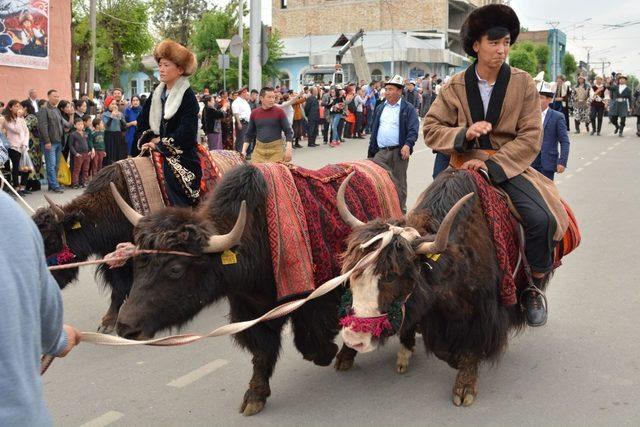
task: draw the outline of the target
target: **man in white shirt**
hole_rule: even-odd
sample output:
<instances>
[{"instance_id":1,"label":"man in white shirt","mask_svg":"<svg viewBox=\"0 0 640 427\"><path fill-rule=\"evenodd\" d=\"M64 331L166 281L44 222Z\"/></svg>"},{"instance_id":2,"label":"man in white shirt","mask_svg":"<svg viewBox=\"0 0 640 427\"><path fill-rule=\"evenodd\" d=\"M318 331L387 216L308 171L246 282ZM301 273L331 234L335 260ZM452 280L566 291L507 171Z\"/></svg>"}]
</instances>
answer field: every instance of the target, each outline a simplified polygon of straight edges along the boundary
<instances>
[{"instance_id":1,"label":"man in white shirt","mask_svg":"<svg viewBox=\"0 0 640 427\"><path fill-rule=\"evenodd\" d=\"M26 110L28 115L32 114L35 115L39 110L37 93L36 89L30 89L28 94L28 98L20 103Z\"/></svg>"},{"instance_id":2,"label":"man in white shirt","mask_svg":"<svg viewBox=\"0 0 640 427\"><path fill-rule=\"evenodd\" d=\"M235 118L236 130L235 151L242 152L246 131L248 126L251 113L251 108L248 102L249 94L247 88L242 88L239 93L238 97L232 102L232 112Z\"/></svg>"},{"instance_id":3,"label":"man in white shirt","mask_svg":"<svg viewBox=\"0 0 640 427\"><path fill-rule=\"evenodd\" d=\"M417 112L413 105L401 100L404 87L404 82L401 76L396 75L385 84L386 101L378 106L374 112L369 148L367 157L388 170L394 181L402 211L406 213L407 179L407 170L410 156L418 136L419 128L419 121Z\"/></svg>"}]
</instances>

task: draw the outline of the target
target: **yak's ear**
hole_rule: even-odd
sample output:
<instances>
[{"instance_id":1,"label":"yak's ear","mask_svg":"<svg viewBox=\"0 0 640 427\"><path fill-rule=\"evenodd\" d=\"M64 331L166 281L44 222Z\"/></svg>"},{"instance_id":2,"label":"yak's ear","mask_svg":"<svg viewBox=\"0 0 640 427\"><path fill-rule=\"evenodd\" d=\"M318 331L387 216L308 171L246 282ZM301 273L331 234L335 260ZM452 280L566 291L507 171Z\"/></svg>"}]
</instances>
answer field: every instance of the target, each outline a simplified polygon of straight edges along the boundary
<instances>
[{"instance_id":1,"label":"yak's ear","mask_svg":"<svg viewBox=\"0 0 640 427\"><path fill-rule=\"evenodd\" d=\"M66 213L63 220L63 225L65 230L73 230L78 229L82 227L81 222L84 218L84 214L80 211L75 211L77 212Z\"/></svg>"}]
</instances>

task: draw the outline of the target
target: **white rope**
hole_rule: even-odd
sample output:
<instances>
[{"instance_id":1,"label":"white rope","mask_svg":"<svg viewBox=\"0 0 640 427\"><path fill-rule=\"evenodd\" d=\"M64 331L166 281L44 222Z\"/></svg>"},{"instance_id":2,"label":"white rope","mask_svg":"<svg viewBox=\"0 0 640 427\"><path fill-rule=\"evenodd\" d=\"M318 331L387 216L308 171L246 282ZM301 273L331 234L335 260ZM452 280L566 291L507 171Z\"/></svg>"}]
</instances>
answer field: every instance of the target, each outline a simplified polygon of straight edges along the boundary
<instances>
[{"instance_id":1,"label":"white rope","mask_svg":"<svg viewBox=\"0 0 640 427\"><path fill-rule=\"evenodd\" d=\"M15 189L6 179L3 174L0 174L0 177L2 181L2 185L1 183L0 188L1 190L5 184L18 199L20 201L31 211L31 214L35 214L35 210L25 201Z\"/></svg>"}]
</instances>

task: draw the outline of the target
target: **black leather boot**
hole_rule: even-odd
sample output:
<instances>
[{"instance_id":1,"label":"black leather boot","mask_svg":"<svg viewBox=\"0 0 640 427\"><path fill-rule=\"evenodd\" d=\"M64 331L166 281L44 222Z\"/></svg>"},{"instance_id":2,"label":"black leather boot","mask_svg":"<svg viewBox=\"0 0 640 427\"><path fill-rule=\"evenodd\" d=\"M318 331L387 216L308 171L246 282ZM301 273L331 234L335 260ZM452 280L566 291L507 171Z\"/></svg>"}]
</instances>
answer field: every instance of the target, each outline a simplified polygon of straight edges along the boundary
<instances>
[{"instance_id":1,"label":"black leather boot","mask_svg":"<svg viewBox=\"0 0 640 427\"><path fill-rule=\"evenodd\" d=\"M537 286L533 286L523 292L522 297L522 306L525 311L527 324L532 327L536 327L545 325L547 321L547 313L546 300L542 291ZM535 282L540 283L537 280Z\"/></svg>"}]
</instances>

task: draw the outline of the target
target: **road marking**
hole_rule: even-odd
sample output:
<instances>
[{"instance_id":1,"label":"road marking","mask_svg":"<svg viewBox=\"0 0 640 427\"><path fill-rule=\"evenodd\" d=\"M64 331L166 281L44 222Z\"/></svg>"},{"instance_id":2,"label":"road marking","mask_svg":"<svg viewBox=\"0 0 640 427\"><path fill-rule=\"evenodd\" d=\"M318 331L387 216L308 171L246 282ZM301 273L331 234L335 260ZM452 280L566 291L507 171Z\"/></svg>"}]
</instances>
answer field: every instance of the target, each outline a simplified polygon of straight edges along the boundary
<instances>
[{"instance_id":1,"label":"road marking","mask_svg":"<svg viewBox=\"0 0 640 427\"><path fill-rule=\"evenodd\" d=\"M109 425L124 417L124 414L116 411L110 411L82 425L81 427L104 427Z\"/></svg>"},{"instance_id":2,"label":"road marking","mask_svg":"<svg viewBox=\"0 0 640 427\"><path fill-rule=\"evenodd\" d=\"M573 176L573 174L570 174L566 176L566 178L567 180L572 178Z\"/></svg>"},{"instance_id":3,"label":"road marking","mask_svg":"<svg viewBox=\"0 0 640 427\"><path fill-rule=\"evenodd\" d=\"M174 380L167 384L169 386L180 388L184 387L213 372L223 366L227 365L229 361L222 359L217 359L183 376Z\"/></svg>"},{"instance_id":4,"label":"road marking","mask_svg":"<svg viewBox=\"0 0 640 427\"><path fill-rule=\"evenodd\" d=\"M576 172L577 173L581 172L581 171L585 169L581 167L577 169Z\"/></svg>"},{"instance_id":5,"label":"road marking","mask_svg":"<svg viewBox=\"0 0 640 427\"><path fill-rule=\"evenodd\" d=\"M591 165L593 163L590 161L588 162L583 166L587 167Z\"/></svg>"}]
</instances>

